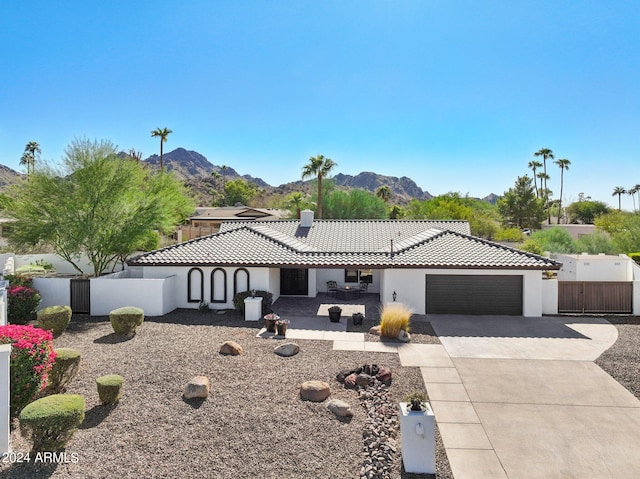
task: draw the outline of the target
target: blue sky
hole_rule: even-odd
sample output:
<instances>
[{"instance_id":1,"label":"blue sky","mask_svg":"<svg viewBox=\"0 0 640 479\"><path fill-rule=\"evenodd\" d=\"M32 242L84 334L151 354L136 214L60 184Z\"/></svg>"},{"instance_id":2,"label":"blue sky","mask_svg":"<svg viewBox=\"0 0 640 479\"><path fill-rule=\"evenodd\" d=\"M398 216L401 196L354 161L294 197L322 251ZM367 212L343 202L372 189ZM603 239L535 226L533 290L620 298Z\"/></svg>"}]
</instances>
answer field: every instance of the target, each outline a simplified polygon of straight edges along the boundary
<instances>
[{"instance_id":1,"label":"blue sky","mask_svg":"<svg viewBox=\"0 0 640 479\"><path fill-rule=\"evenodd\" d=\"M180 147L201 152L215 165L225 164L275 185L299 179L301 169L311 155L324 154L338 163L335 173L355 174L365 171L412 178L432 195L455 191L476 196L505 192L524 173L535 151L545 146L572 163L565 175L564 202L576 200L579 192L617 207L612 188L640 184L640 11L635 1L359 1L107 1L25 1L0 4L0 163L22 171L18 163L27 141L39 141L46 160L59 161L67 144L75 137L109 139L126 151L134 146L146 157L159 151L158 141L149 132L159 126L173 129L164 151ZM549 164L550 188L559 194L559 168ZM631 198L623 197L623 208L632 209Z\"/></svg>"}]
</instances>

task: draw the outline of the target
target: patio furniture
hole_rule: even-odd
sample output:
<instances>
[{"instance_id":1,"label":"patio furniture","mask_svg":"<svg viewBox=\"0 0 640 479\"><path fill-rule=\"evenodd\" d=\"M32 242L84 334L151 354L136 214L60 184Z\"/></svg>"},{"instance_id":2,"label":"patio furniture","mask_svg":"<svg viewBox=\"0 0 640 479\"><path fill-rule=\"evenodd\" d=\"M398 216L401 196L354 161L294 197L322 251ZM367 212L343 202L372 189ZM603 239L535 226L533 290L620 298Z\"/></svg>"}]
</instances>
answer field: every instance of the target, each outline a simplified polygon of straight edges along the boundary
<instances>
[{"instance_id":1,"label":"patio furniture","mask_svg":"<svg viewBox=\"0 0 640 479\"><path fill-rule=\"evenodd\" d=\"M337 286L337 282L335 281L327 281L327 295L336 295L336 292L338 288Z\"/></svg>"},{"instance_id":2,"label":"patio furniture","mask_svg":"<svg viewBox=\"0 0 640 479\"><path fill-rule=\"evenodd\" d=\"M367 293L368 291L368 283L366 282L361 281L359 284L359 289L361 293Z\"/></svg>"},{"instance_id":3,"label":"patio furniture","mask_svg":"<svg viewBox=\"0 0 640 479\"><path fill-rule=\"evenodd\" d=\"M358 298L360 294L360 289L352 287L347 286L336 289L336 298L344 300L350 300Z\"/></svg>"}]
</instances>

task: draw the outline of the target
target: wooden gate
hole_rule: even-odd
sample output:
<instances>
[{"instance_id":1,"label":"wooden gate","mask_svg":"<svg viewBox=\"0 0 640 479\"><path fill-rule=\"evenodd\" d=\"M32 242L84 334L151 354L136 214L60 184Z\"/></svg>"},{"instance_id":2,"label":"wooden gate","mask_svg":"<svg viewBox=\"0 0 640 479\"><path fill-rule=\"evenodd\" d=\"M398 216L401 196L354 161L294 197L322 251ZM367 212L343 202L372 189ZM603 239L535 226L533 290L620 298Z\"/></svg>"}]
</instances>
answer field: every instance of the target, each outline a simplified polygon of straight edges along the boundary
<instances>
[{"instance_id":1,"label":"wooden gate","mask_svg":"<svg viewBox=\"0 0 640 479\"><path fill-rule=\"evenodd\" d=\"M558 313L599 313L632 314L633 302L633 282L592 282L570 281L558 281Z\"/></svg>"},{"instance_id":2,"label":"wooden gate","mask_svg":"<svg viewBox=\"0 0 640 479\"><path fill-rule=\"evenodd\" d=\"M70 280L70 299L72 312L75 314L90 314L90 280L88 279L74 278Z\"/></svg>"}]
</instances>

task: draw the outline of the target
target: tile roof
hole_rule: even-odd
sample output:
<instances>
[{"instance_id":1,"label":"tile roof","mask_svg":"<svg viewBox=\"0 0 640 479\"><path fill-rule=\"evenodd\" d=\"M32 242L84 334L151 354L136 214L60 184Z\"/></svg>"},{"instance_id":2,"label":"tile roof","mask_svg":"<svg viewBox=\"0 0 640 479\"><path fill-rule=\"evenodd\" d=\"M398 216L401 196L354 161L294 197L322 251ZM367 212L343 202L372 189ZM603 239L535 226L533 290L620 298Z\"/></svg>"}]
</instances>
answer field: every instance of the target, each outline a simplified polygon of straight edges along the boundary
<instances>
[{"instance_id":1,"label":"tile roof","mask_svg":"<svg viewBox=\"0 0 640 479\"><path fill-rule=\"evenodd\" d=\"M463 221L391 220L315 220L310 228L302 228L298 220L263 223L249 222L224 225L219 233L143 254L129 260L128 265L219 265L316 267L352 266L382 268L394 267L429 268L482 268L559 269L560 263L506 246L470 236L468 223Z\"/></svg>"}]
</instances>

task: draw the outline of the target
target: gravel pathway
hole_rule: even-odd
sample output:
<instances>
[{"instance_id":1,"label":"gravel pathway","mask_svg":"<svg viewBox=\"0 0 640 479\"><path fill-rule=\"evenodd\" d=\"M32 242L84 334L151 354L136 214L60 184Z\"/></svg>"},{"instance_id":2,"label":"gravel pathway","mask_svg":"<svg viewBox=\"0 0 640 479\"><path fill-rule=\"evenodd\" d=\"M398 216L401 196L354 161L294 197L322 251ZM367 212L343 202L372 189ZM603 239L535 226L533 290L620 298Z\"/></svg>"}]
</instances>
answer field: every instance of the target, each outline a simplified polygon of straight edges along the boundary
<instances>
[{"instance_id":1,"label":"gravel pathway","mask_svg":"<svg viewBox=\"0 0 640 479\"><path fill-rule=\"evenodd\" d=\"M373 363L390 368L395 376L387 394L395 405L410 391L424 388L419 369L401 367L397 354L333 351L331 341L297 340L302 351L292 358L282 358L272 352L280 340L256 338L258 323L249 326L232 312L222 315L186 310L179 310L160 318L148 318L133 339L122 341L113 334L107 317L74 319L66 333L54 341L54 347L71 347L82 351L80 371L66 392L80 394L86 398L86 419L67 447L67 452L77 454L77 463L0 465L0 478L144 478L148 477L199 478L326 478L347 479L360 477L363 464L364 441L363 436L368 414L361 406L357 391L345 389L335 378L338 371ZM309 379L323 380L331 385L331 397L350 402L356 415L349 421L338 420L327 409L325 403L310 403L299 400L298 385ZM125 377L123 400L114 408L99 405L95 383L97 377L113 373ZM206 375L211 379L212 392L209 398L200 402L182 400L182 391L187 381L195 375ZM430 477L449 479L453 478L439 436L436 432L438 474ZM226 340L234 340L244 347L245 355L236 357L219 355L219 346ZM391 463L389 478L411 479L431 476L403 473L399 451ZM416 342L438 342L426 325L413 330ZM26 452L30 446L15 429L12 438L13 451Z\"/></svg>"}]
</instances>

